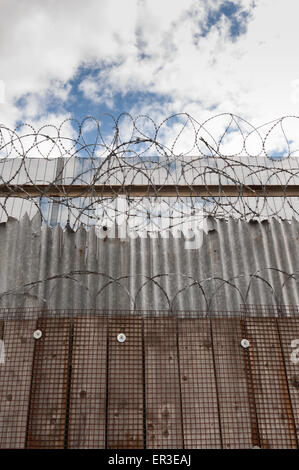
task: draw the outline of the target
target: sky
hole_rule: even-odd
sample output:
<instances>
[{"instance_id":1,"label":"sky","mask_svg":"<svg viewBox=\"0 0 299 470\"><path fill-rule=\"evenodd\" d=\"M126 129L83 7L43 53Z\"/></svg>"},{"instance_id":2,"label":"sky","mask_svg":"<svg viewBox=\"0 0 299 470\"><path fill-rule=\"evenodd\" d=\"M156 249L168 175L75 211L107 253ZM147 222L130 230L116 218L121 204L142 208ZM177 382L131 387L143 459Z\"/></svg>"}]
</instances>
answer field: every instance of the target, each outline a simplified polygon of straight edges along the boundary
<instances>
[{"instance_id":1,"label":"sky","mask_svg":"<svg viewBox=\"0 0 299 470\"><path fill-rule=\"evenodd\" d=\"M298 16L299 4L297 0L90 0L46 0L0 0L0 124L13 128L21 122L29 123L36 128L47 123L57 125L70 118L80 121L90 114L100 120L107 135L112 133L113 123L102 115L107 112L116 117L125 111L134 117L147 114L158 124L169 116L178 113L188 113L199 123L221 113L233 113L255 126L259 126L282 117L299 115L299 61L297 51L299 40ZM299 146L298 119L289 118L284 121L284 129L277 125L273 131L272 147L278 154L285 151L285 134L294 152ZM169 121L168 135L160 136L169 142L179 131L179 123L175 119ZM211 131L220 135L228 121L226 117L211 122ZM71 135L77 124L68 122L65 132ZM190 137L187 130L181 146L186 146ZM228 147L234 146L231 138Z\"/></svg>"}]
</instances>

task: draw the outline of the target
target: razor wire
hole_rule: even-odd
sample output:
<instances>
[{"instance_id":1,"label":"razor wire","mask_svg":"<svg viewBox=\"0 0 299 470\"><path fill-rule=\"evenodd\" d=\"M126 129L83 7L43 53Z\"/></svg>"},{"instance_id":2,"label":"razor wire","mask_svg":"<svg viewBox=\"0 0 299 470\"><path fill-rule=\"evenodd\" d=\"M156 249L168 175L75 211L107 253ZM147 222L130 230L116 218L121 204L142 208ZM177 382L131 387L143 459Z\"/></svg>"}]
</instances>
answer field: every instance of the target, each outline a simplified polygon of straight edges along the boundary
<instances>
[{"instance_id":1,"label":"razor wire","mask_svg":"<svg viewBox=\"0 0 299 470\"><path fill-rule=\"evenodd\" d=\"M219 300L218 295L222 298L224 291L230 298L234 298L233 304L238 312L240 304L244 306L253 304L253 300L257 298L256 287L267 290L270 301L269 305L278 307L285 304L288 297L287 289L297 291L299 279L298 271L290 272L274 267L266 267L252 272L246 272L228 277L215 274L205 278L197 278L190 274L175 272L160 272L153 275L135 274L137 275L128 274L113 276L105 272L85 270L75 270L62 272L45 278L23 283L0 293L0 308L5 308L19 298L22 304L22 309L26 304L25 299L33 301L32 307L43 308L58 308L56 299L59 289L63 288L62 282L71 282L72 287L78 291L87 306L92 300L92 309L104 308L105 302L105 296L110 288L117 289L119 293L125 295L125 302L120 302L116 309L140 310L142 303L142 296L156 288L155 298L160 304L161 300L167 311L179 311L180 300L189 296L193 290L196 299L197 309L209 312L214 310ZM97 289L96 293L88 284L91 277L97 279ZM191 310L184 306L183 310Z\"/></svg>"},{"instance_id":2,"label":"razor wire","mask_svg":"<svg viewBox=\"0 0 299 470\"><path fill-rule=\"evenodd\" d=\"M299 123L298 116L286 116L263 125L255 127L245 120L233 114L220 114L200 122L187 113L175 114L157 123L150 116L140 115L135 118L125 112L116 119L107 113L99 118L89 116L81 122L71 119L64 120L59 126L47 124L36 129L30 124L19 124L14 130L0 124L0 176L2 220L10 216L18 218L27 211L30 215L40 212L44 223L68 225L75 229L82 225L86 227L93 225L106 228L120 221L138 233L171 230L186 225L192 229L200 227L204 217L210 215L217 218L235 217L244 220L277 217L281 219L299 218L299 204L297 194L289 196L289 188L298 186L299 164L296 138ZM252 186L260 188L260 195L248 195ZM227 195L226 188L234 188L234 196ZM196 193L195 187L201 187L202 193ZM276 196L271 190L276 187ZM167 191L169 187L172 192L170 196Z\"/></svg>"}]
</instances>

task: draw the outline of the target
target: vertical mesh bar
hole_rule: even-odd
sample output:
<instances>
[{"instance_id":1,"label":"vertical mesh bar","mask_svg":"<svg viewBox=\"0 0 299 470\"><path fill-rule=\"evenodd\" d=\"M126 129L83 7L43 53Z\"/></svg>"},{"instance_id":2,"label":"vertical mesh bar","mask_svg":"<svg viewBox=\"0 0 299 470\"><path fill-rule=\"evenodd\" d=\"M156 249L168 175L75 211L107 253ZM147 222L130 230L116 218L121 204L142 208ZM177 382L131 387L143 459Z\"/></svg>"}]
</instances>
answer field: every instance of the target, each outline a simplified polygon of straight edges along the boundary
<instances>
[{"instance_id":1,"label":"vertical mesh bar","mask_svg":"<svg viewBox=\"0 0 299 470\"><path fill-rule=\"evenodd\" d=\"M177 326L175 318L150 318L144 320L145 371L146 419L146 448L183 448L183 438L181 396L180 385L178 352L177 343Z\"/></svg>"},{"instance_id":2,"label":"vertical mesh bar","mask_svg":"<svg viewBox=\"0 0 299 470\"><path fill-rule=\"evenodd\" d=\"M97 317L88 317L84 318L74 318L74 330L72 364L72 372L68 437L68 446L71 448L105 448L106 416L106 390L107 348L107 318L103 316Z\"/></svg>"},{"instance_id":3,"label":"vertical mesh bar","mask_svg":"<svg viewBox=\"0 0 299 470\"><path fill-rule=\"evenodd\" d=\"M288 389L287 382L276 322L274 319L264 319L256 318L246 320L246 325L248 333L248 338L250 342L250 358L253 381L254 385L261 447L266 448L297 448L294 424Z\"/></svg>"},{"instance_id":4,"label":"vertical mesh bar","mask_svg":"<svg viewBox=\"0 0 299 470\"><path fill-rule=\"evenodd\" d=\"M242 337L242 329L240 319L212 319L212 334L218 398L221 430L223 448L227 449L234 448L252 448L254 444L252 437L252 432L253 410L250 405L250 399L248 391L248 383L247 370L245 366L245 353L240 344Z\"/></svg>"},{"instance_id":5,"label":"vertical mesh bar","mask_svg":"<svg viewBox=\"0 0 299 470\"><path fill-rule=\"evenodd\" d=\"M288 390L291 402L293 418L295 426L297 441L297 447L299 440L299 322L297 318L290 318L286 319L279 319L277 320L281 346L288 385Z\"/></svg>"},{"instance_id":6,"label":"vertical mesh bar","mask_svg":"<svg viewBox=\"0 0 299 470\"><path fill-rule=\"evenodd\" d=\"M5 347L5 360L4 364L0 364L0 448L25 448L31 382L34 348L34 342L33 333L36 328L36 320L12 320L4 322L3 335L3 339Z\"/></svg>"},{"instance_id":7,"label":"vertical mesh bar","mask_svg":"<svg viewBox=\"0 0 299 470\"><path fill-rule=\"evenodd\" d=\"M131 318L127 317L109 318L108 368L108 405L107 428L107 448L114 449L144 448L144 425L143 421L144 409L144 391L143 356L142 320L133 316ZM121 338L126 341L120 342Z\"/></svg>"},{"instance_id":8,"label":"vertical mesh bar","mask_svg":"<svg viewBox=\"0 0 299 470\"><path fill-rule=\"evenodd\" d=\"M69 367L69 353L70 319L41 318L38 323L38 328L42 333L42 337L36 341L32 379L27 448L64 448L65 443L67 400L67 391Z\"/></svg>"},{"instance_id":9,"label":"vertical mesh bar","mask_svg":"<svg viewBox=\"0 0 299 470\"><path fill-rule=\"evenodd\" d=\"M180 363L183 421L184 438L185 448L191 449L202 448L221 448L221 432L220 428L217 391L212 345L212 341L210 320L206 319L187 319L178 319L179 356Z\"/></svg>"}]
</instances>

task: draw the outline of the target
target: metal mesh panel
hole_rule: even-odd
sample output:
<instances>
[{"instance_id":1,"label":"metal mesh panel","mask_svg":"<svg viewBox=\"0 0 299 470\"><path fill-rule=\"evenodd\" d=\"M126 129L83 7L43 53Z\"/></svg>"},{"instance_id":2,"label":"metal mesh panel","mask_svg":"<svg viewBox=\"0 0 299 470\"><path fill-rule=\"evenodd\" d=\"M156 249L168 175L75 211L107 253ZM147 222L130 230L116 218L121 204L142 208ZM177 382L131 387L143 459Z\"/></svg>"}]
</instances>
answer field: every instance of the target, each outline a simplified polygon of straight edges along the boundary
<instances>
[{"instance_id":1,"label":"metal mesh panel","mask_svg":"<svg viewBox=\"0 0 299 470\"><path fill-rule=\"evenodd\" d=\"M107 319L102 316L97 317L75 318L74 321L71 369L70 407L69 411L68 434L68 446L71 448L100 448L105 447L106 413L106 371L107 367L106 363L107 355Z\"/></svg>"},{"instance_id":2,"label":"metal mesh panel","mask_svg":"<svg viewBox=\"0 0 299 470\"><path fill-rule=\"evenodd\" d=\"M219 408L213 351L211 324L210 320L206 319L179 319L178 324L178 342L181 384L183 431L185 448L221 448L221 439L219 413Z\"/></svg>"},{"instance_id":3,"label":"metal mesh panel","mask_svg":"<svg viewBox=\"0 0 299 470\"><path fill-rule=\"evenodd\" d=\"M144 321L144 344L145 377L146 437L146 446L149 448L171 448L175 447L182 448L183 444L182 412L180 374L179 353L177 342L177 327L175 318L146 318Z\"/></svg>"},{"instance_id":4,"label":"metal mesh panel","mask_svg":"<svg viewBox=\"0 0 299 470\"><path fill-rule=\"evenodd\" d=\"M234 448L249 448L257 444L255 435L256 429L255 417L250 395L251 390L250 378L247 361L247 352L239 345L243 337L242 324L241 320L231 319L211 319L212 328L214 359L218 398L219 414L221 428L222 446L227 449Z\"/></svg>"},{"instance_id":5,"label":"metal mesh panel","mask_svg":"<svg viewBox=\"0 0 299 470\"><path fill-rule=\"evenodd\" d=\"M0 335L3 346L0 367L0 448L106 448L110 449L175 448L298 448L299 412L299 316L288 317L281 313L269 318L256 318L227 313L184 312L103 312L7 311L2 313L0 324Z\"/></svg>"},{"instance_id":6,"label":"metal mesh panel","mask_svg":"<svg viewBox=\"0 0 299 470\"><path fill-rule=\"evenodd\" d=\"M107 448L114 448L118 449L129 448L144 448L143 419L143 379L142 319L134 317L129 319L123 318L109 319L108 372L108 389L107 397L108 401L107 420ZM123 335L123 343L119 335Z\"/></svg>"},{"instance_id":7,"label":"metal mesh panel","mask_svg":"<svg viewBox=\"0 0 299 470\"><path fill-rule=\"evenodd\" d=\"M65 431L66 427L67 397L69 352L69 342L70 320L67 318L42 318L37 323L37 330L42 332L42 337L36 340L34 352L34 358L32 366L31 390L27 439L27 447L32 448L64 448Z\"/></svg>"},{"instance_id":8,"label":"metal mesh panel","mask_svg":"<svg viewBox=\"0 0 299 470\"><path fill-rule=\"evenodd\" d=\"M251 319L246 321L249 340L251 344L249 350L252 375L255 392L255 397L257 414L260 432L260 443L263 448L292 448L296 447L296 438L294 422L288 389L284 363L281 348L276 320L272 319Z\"/></svg>"},{"instance_id":9,"label":"metal mesh panel","mask_svg":"<svg viewBox=\"0 0 299 470\"><path fill-rule=\"evenodd\" d=\"M36 326L36 321L30 320L25 322L16 320L3 322L2 340L5 348L4 352L5 356L0 367L0 438L1 448L24 448L26 443L26 432L29 407L31 384L31 378L34 348L34 341L32 334Z\"/></svg>"}]
</instances>

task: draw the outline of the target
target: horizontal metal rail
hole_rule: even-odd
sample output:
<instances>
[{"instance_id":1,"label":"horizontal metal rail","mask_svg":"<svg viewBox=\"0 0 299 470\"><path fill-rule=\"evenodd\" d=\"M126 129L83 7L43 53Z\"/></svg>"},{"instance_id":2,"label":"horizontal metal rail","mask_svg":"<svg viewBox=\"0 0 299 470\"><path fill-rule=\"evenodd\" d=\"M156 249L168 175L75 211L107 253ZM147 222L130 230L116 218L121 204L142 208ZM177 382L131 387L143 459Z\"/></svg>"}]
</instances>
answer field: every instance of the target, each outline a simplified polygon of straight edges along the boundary
<instances>
[{"instance_id":1,"label":"horizontal metal rail","mask_svg":"<svg viewBox=\"0 0 299 470\"><path fill-rule=\"evenodd\" d=\"M94 185L64 185L24 184L16 185L10 184L0 185L0 197L17 197L21 198L36 197L114 197L120 195L128 195L132 197L236 197L257 197L261 198L268 197L299 197L299 185L228 185L163 185L159 186L149 185L106 185L102 184Z\"/></svg>"}]
</instances>

